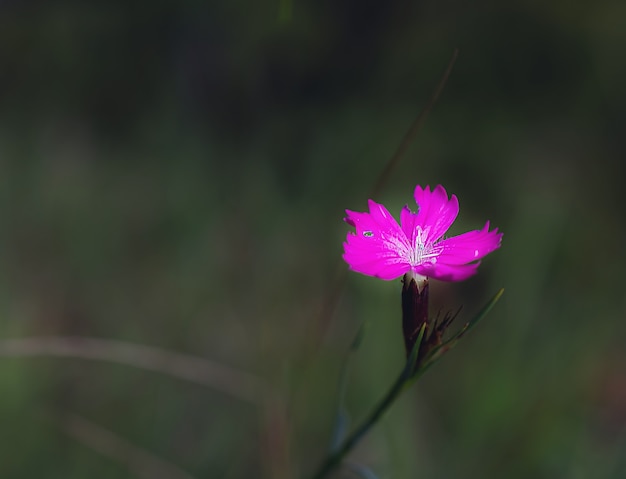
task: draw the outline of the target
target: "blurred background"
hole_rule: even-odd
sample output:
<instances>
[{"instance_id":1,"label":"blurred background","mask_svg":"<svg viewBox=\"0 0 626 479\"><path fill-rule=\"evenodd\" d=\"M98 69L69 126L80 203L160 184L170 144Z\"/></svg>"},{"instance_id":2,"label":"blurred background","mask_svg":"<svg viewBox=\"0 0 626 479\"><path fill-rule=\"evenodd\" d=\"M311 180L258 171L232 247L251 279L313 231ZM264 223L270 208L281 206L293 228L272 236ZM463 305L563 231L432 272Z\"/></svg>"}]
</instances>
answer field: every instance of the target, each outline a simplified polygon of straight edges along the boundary
<instances>
[{"instance_id":1,"label":"blurred background","mask_svg":"<svg viewBox=\"0 0 626 479\"><path fill-rule=\"evenodd\" d=\"M484 260L478 276L459 284L431 283L432 312L462 309L459 326L502 286L507 290L490 315L403 397L350 456L382 478L626 478L626 318L623 185L626 144L626 3L616 0L576 6L569 2L415 2L319 1L43 2L2 0L0 12L0 478L296 478L309 476L329 448L340 372L359 326L366 323L364 339L353 359L347 384L347 406L354 424L376 403L404 363L400 318L400 281L385 282L351 273L341 261L345 209L362 210L384 166L440 80L456 47L460 53L444 92L408 151L376 198L395 213L412 200L414 185L440 184L459 197L461 212L449 235L480 228L488 219L504 233L503 247ZM70 341L67 337L95 338L106 342Z\"/></svg>"}]
</instances>

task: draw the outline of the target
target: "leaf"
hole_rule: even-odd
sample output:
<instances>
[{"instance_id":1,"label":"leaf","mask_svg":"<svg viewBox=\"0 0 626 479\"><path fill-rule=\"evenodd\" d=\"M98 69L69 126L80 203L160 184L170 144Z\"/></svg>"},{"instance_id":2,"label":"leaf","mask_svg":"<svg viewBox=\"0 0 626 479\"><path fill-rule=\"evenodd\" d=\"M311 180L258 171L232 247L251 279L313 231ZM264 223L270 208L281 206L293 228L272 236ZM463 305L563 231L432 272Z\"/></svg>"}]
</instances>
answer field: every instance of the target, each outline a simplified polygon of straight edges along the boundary
<instances>
[{"instance_id":1,"label":"leaf","mask_svg":"<svg viewBox=\"0 0 626 479\"><path fill-rule=\"evenodd\" d=\"M366 323L362 323L357 332L350 346L348 355L345 360L341 370L338 389L337 406L331 439L330 451L335 452L341 444L344 438L349 425L349 416L345 407L345 399L347 384L347 380L351 361L353 354L357 351L361 344L365 333Z\"/></svg>"},{"instance_id":2,"label":"leaf","mask_svg":"<svg viewBox=\"0 0 626 479\"><path fill-rule=\"evenodd\" d=\"M424 363L425 370L447 352L457 345L458 340L478 324L478 322L482 320L493 307L500 298L504 292L503 287L487 302L479 312L456 333L454 335L432 351L427 359Z\"/></svg>"},{"instance_id":3,"label":"leaf","mask_svg":"<svg viewBox=\"0 0 626 479\"><path fill-rule=\"evenodd\" d=\"M331 439L330 451L334 452L338 450L345 436L349 423L349 418L347 413L343 407L338 410L336 416L332 434Z\"/></svg>"},{"instance_id":4,"label":"leaf","mask_svg":"<svg viewBox=\"0 0 626 479\"><path fill-rule=\"evenodd\" d=\"M478 322L482 320L493 307L500 298L505 291L502 287L492 298L477 314L463 329L444 344L448 343L452 340L456 340L458 339L474 327Z\"/></svg>"},{"instance_id":5,"label":"leaf","mask_svg":"<svg viewBox=\"0 0 626 479\"><path fill-rule=\"evenodd\" d=\"M420 348L425 332L426 326L425 322L420 329L420 330L407 361L403 374L408 379L415 374L415 369L418 356Z\"/></svg>"},{"instance_id":6,"label":"leaf","mask_svg":"<svg viewBox=\"0 0 626 479\"><path fill-rule=\"evenodd\" d=\"M364 336L365 335L366 323L362 323L357 332L357 333L350 346L350 352L353 352L357 351L361 344Z\"/></svg>"}]
</instances>

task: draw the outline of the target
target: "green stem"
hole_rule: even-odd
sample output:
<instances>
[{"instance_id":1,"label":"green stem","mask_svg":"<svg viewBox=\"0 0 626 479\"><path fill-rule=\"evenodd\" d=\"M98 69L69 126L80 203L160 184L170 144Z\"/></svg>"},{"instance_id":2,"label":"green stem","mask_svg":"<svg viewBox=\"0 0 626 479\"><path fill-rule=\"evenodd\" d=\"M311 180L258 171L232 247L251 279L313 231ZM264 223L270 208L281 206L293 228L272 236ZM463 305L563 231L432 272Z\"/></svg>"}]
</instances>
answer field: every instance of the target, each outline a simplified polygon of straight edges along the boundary
<instances>
[{"instance_id":1,"label":"green stem","mask_svg":"<svg viewBox=\"0 0 626 479\"><path fill-rule=\"evenodd\" d=\"M404 389L408 387L429 369L447 351L454 347L457 341L481 320L490 310L505 291L501 289L496 294L473 319L466 324L464 328L450 339L431 351L424 357L420 357L419 352L426 329L426 323L423 323L403 370L385 396L371 413L351 435L345 439L341 446L332 452L321 465L311 479L323 479L340 465L344 458L389 408Z\"/></svg>"},{"instance_id":2,"label":"green stem","mask_svg":"<svg viewBox=\"0 0 626 479\"><path fill-rule=\"evenodd\" d=\"M418 335L405 365L398 378L378 405L359 427L347 438L343 442L340 447L333 451L322 464L312 479L322 479L329 473L339 466L344 458L369 430L380 418L391 405L403 390L411 381L422 373L420 365L416 364L419 351L427 324L423 324Z\"/></svg>"},{"instance_id":3,"label":"green stem","mask_svg":"<svg viewBox=\"0 0 626 479\"><path fill-rule=\"evenodd\" d=\"M402 391L408 380L411 376L410 371L405 368L385 396L377 406L363 422L342 444L338 449L328 456L326 460L320 467L312 479L321 479L337 467L339 466L343 459L369 430L380 418L393 403Z\"/></svg>"}]
</instances>

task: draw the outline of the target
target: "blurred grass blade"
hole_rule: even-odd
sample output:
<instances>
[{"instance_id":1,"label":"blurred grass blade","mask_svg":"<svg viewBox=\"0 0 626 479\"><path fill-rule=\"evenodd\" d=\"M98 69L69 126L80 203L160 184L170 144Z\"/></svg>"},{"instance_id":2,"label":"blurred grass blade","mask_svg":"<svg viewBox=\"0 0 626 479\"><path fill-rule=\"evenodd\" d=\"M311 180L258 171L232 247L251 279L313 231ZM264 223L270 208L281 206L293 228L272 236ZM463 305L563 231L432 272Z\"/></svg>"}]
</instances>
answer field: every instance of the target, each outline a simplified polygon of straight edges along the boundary
<instances>
[{"instance_id":1,"label":"blurred grass blade","mask_svg":"<svg viewBox=\"0 0 626 479\"><path fill-rule=\"evenodd\" d=\"M409 147L415 139L420 130L434 107L444 89L458 56L458 49L455 48L451 58L441 78L436 87L431 94L425 106L420 112L408 129L397 149L385 165L378 177L377 181L370 194L369 198L376 198L401 160L405 155Z\"/></svg>"},{"instance_id":2,"label":"blurred grass blade","mask_svg":"<svg viewBox=\"0 0 626 479\"><path fill-rule=\"evenodd\" d=\"M262 378L197 356L187 355L153 347L120 341L80 337L40 337L23 339L0 340L0 357L61 357L114 362L161 373L207 386L241 400L258 403L260 396L269 392L269 387Z\"/></svg>"},{"instance_id":3,"label":"blurred grass blade","mask_svg":"<svg viewBox=\"0 0 626 479\"><path fill-rule=\"evenodd\" d=\"M357 351L360 346L362 341L365 334L366 322L363 322L359 328L355 337L350 346L350 352L354 352Z\"/></svg>"},{"instance_id":4,"label":"blurred grass blade","mask_svg":"<svg viewBox=\"0 0 626 479\"><path fill-rule=\"evenodd\" d=\"M75 414L68 414L61 423L62 430L77 441L104 456L127 467L135 477L142 479L195 479L191 475L169 462L164 460L152 453L131 443L125 439L102 427Z\"/></svg>"},{"instance_id":5,"label":"blurred grass blade","mask_svg":"<svg viewBox=\"0 0 626 479\"><path fill-rule=\"evenodd\" d=\"M337 406L335 417L335 422L333 428L330 451L333 452L337 450L343 441L347 430L349 426L349 415L345 406L345 399L347 387L347 380L353 355L359 348L362 342L365 333L366 323L362 323L359 328L353 340L350 345L349 352L344 362L340 375L338 391Z\"/></svg>"},{"instance_id":6,"label":"blurred grass blade","mask_svg":"<svg viewBox=\"0 0 626 479\"><path fill-rule=\"evenodd\" d=\"M459 51L455 48L443 74L424 107L418 114L406 132L396 150L385 164L369 194L369 198L376 198L387 183L391 175L406 153L433 109L445 87L457 59ZM313 346L317 348L320 341L324 338L332 319L336 307L344 287L348 270L342 263L338 268L335 280L324 300L317 322L312 322L318 329ZM292 5L286 0L280 0L288 3L284 5ZM291 8L288 12L291 16Z\"/></svg>"}]
</instances>

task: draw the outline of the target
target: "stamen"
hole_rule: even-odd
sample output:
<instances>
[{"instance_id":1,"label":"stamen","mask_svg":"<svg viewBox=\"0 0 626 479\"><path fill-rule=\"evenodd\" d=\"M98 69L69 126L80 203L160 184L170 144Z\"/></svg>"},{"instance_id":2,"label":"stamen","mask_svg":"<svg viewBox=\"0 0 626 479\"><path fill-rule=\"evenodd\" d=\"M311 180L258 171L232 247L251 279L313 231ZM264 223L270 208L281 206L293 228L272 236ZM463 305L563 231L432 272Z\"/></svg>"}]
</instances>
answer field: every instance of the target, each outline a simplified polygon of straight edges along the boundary
<instances>
[{"instance_id":1,"label":"stamen","mask_svg":"<svg viewBox=\"0 0 626 479\"><path fill-rule=\"evenodd\" d=\"M439 249L432 243L425 243L425 239L427 238L427 231L423 230L419 227L417 227L413 239L413 246L409 254L410 258L410 263L415 266L428 262L436 263L436 258L440 253Z\"/></svg>"}]
</instances>

